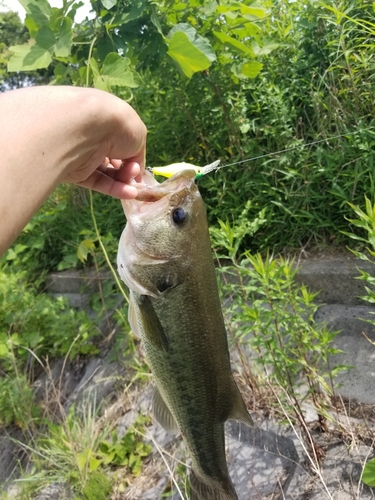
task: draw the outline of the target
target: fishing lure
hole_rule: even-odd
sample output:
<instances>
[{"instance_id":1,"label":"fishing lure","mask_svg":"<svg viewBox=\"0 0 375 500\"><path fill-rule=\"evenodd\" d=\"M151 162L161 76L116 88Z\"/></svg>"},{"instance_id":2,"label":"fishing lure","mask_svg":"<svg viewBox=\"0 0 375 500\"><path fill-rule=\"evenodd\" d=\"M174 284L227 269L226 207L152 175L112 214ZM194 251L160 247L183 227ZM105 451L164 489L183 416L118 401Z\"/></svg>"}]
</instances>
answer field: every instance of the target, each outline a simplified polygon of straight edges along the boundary
<instances>
[{"instance_id":1,"label":"fishing lure","mask_svg":"<svg viewBox=\"0 0 375 500\"><path fill-rule=\"evenodd\" d=\"M217 170L221 160L217 160L203 167L199 167L185 162L175 163L166 166L156 167L147 167L147 170L151 171L155 175L159 175L168 178L172 177L175 174L183 170L190 169L194 170L196 173L196 180L203 176L213 171Z\"/></svg>"}]
</instances>

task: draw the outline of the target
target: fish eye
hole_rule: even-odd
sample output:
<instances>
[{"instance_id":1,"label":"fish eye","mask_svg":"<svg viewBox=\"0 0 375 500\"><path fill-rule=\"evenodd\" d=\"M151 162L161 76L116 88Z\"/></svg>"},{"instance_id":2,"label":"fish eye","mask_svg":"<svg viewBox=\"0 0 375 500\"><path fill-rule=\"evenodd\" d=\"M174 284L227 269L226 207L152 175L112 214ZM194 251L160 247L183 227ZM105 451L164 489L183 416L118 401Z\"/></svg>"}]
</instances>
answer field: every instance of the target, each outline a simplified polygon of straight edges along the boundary
<instances>
[{"instance_id":1,"label":"fish eye","mask_svg":"<svg viewBox=\"0 0 375 500\"><path fill-rule=\"evenodd\" d=\"M181 225L186 221L188 213L181 207L177 207L179 208L174 209L172 213L172 217L173 221L176 225Z\"/></svg>"}]
</instances>

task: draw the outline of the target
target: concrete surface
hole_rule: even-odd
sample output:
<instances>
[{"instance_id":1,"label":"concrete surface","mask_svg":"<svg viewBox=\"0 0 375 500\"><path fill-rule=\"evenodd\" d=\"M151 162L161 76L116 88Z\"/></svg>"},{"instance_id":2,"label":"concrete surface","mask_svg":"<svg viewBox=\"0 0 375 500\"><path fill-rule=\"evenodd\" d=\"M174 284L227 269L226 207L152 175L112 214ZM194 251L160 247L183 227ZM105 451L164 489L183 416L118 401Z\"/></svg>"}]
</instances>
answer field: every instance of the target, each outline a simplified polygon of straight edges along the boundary
<instances>
[{"instance_id":1,"label":"concrete surface","mask_svg":"<svg viewBox=\"0 0 375 500\"><path fill-rule=\"evenodd\" d=\"M305 284L312 292L320 292L315 302L329 304L354 305L364 304L360 297L365 294L365 282L356 278L360 275L358 267L375 276L375 265L368 262L357 259L349 252L341 254L339 258L334 255L323 256L315 258L302 260L297 264L300 268L297 274L297 282Z\"/></svg>"},{"instance_id":2,"label":"concrete surface","mask_svg":"<svg viewBox=\"0 0 375 500\"><path fill-rule=\"evenodd\" d=\"M375 317L371 308L363 306L346 306L335 304L322 306L315 316L316 323L325 323L331 331L340 331L334 342L334 346L343 352L332 357L332 365L351 365L353 368L339 375L337 381L341 386L337 392L346 398L358 400L364 403L375 405L375 345L370 344L370 340L375 343L375 327L364 320L371 320L375 322Z\"/></svg>"}]
</instances>

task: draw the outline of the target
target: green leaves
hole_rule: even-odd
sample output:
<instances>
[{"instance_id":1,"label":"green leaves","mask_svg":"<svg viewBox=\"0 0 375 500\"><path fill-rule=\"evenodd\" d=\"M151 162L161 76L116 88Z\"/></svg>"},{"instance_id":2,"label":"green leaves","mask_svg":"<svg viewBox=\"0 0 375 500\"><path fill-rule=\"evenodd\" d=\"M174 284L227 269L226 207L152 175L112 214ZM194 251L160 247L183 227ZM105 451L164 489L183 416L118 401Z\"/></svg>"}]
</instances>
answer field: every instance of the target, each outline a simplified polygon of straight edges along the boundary
<instances>
[{"instance_id":1,"label":"green leaves","mask_svg":"<svg viewBox=\"0 0 375 500\"><path fill-rule=\"evenodd\" d=\"M199 35L195 29L190 25L186 23L179 23L168 33L168 54L178 65L184 74L189 78L196 72L205 70L210 67L211 63L216 60L216 55L208 41Z\"/></svg>"},{"instance_id":2,"label":"green leaves","mask_svg":"<svg viewBox=\"0 0 375 500\"><path fill-rule=\"evenodd\" d=\"M28 14L33 14L33 16L37 13L41 16L45 15L43 16L49 17L51 13L51 7L48 2L47 0L18 0L19 2L24 8Z\"/></svg>"},{"instance_id":3,"label":"green leaves","mask_svg":"<svg viewBox=\"0 0 375 500\"><path fill-rule=\"evenodd\" d=\"M367 486L371 487L375 487L375 458L367 462L364 468L362 476L362 480Z\"/></svg>"},{"instance_id":4,"label":"green leaves","mask_svg":"<svg viewBox=\"0 0 375 500\"><path fill-rule=\"evenodd\" d=\"M34 43L26 45L10 47L10 51L14 53L8 64L8 71L28 71L38 69L47 68L52 61L53 56L64 58L70 56L72 41L72 19L69 17L64 17L65 9L69 7L69 3L65 2L63 8L59 9L52 9L46 0L21 0L21 4L25 7L27 14L25 23L29 30L30 34L34 39Z\"/></svg>"},{"instance_id":5,"label":"green leaves","mask_svg":"<svg viewBox=\"0 0 375 500\"><path fill-rule=\"evenodd\" d=\"M47 0L18 0L25 9L27 14L27 18L31 18L38 27L39 27L47 22L50 16L52 11L50 6Z\"/></svg>"},{"instance_id":6,"label":"green leaves","mask_svg":"<svg viewBox=\"0 0 375 500\"><path fill-rule=\"evenodd\" d=\"M72 26L73 22L70 17L65 17L60 26L59 33L55 48L55 53L56 57L63 57L65 58L69 56L71 48L72 42Z\"/></svg>"},{"instance_id":7,"label":"green leaves","mask_svg":"<svg viewBox=\"0 0 375 500\"><path fill-rule=\"evenodd\" d=\"M102 0L102 3L105 8L109 10L110 9L116 4L116 0Z\"/></svg>"},{"instance_id":8,"label":"green leaves","mask_svg":"<svg viewBox=\"0 0 375 500\"><path fill-rule=\"evenodd\" d=\"M235 51L248 55L246 56L254 57L254 53L252 49L236 39L236 38L230 36L222 32L214 31L213 33L218 40L223 44L229 45L231 48L237 50Z\"/></svg>"},{"instance_id":9,"label":"green leaves","mask_svg":"<svg viewBox=\"0 0 375 500\"><path fill-rule=\"evenodd\" d=\"M107 55L100 71L97 62L93 57L90 61L90 66L93 72L94 77L93 78L94 87L102 90L109 91L115 87L122 87L135 88L139 86L141 82L139 75L135 71L130 68L130 60L122 57L118 54L113 52Z\"/></svg>"},{"instance_id":10,"label":"green leaves","mask_svg":"<svg viewBox=\"0 0 375 500\"><path fill-rule=\"evenodd\" d=\"M138 476L141 471L143 460L146 457L152 452L152 446L144 442L141 437L144 430L143 424L147 422L147 418L139 416L136 421L133 428L131 428L119 441L116 433L112 434L113 442L106 441L102 441L99 446L98 455L100 460L103 465L127 466L131 471L133 475Z\"/></svg>"},{"instance_id":11,"label":"green leaves","mask_svg":"<svg viewBox=\"0 0 375 500\"><path fill-rule=\"evenodd\" d=\"M35 44L33 45L21 45L10 47L10 49L14 54L8 63L8 70L9 72L22 70L29 71L41 68L45 68L48 67L52 60L51 55L49 51Z\"/></svg>"},{"instance_id":12,"label":"green leaves","mask_svg":"<svg viewBox=\"0 0 375 500\"><path fill-rule=\"evenodd\" d=\"M236 64L232 65L231 69L233 74L239 79L250 78L255 78L260 72L263 66L263 64L259 62L255 61L249 61L244 63L236 65Z\"/></svg>"},{"instance_id":13,"label":"green leaves","mask_svg":"<svg viewBox=\"0 0 375 500\"><path fill-rule=\"evenodd\" d=\"M49 26L47 25L43 25L38 31L35 37L35 41L38 46L47 50L49 50L53 48L56 42L56 40L53 32Z\"/></svg>"},{"instance_id":14,"label":"green leaves","mask_svg":"<svg viewBox=\"0 0 375 500\"><path fill-rule=\"evenodd\" d=\"M214 0L200 9L198 2L188 4L181 2L159 2L158 8L144 4L135 6L123 7L118 0L102 0L103 8L95 19L80 26L74 26L79 36L73 34L73 22L78 3L74 0L65 0L61 9L51 7L47 0L20 0L27 13L25 23L33 40L30 45L11 47L13 54L8 65L9 72L47 68L54 58L66 65L67 71L57 71L55 83L72 83L76 85L90 85L109 92L116 92L116 88L135 88L140 85L141 79L132 65L136 63L142 66L144 62L166 54L171 58L186 77L190 78L196 73L207 70L217 59L233 73L232 79L237 83L242 79L255 78L262 69L262 63L251 61L255 56L268 54L274 48L272 44L265 47L260 44L262 31L258 26L257 21L266 17L267 12L264 7L255 3L247 5L237 1L229 1L219 6ZM166 38L163 34L166 24L170 29ZM124 27L131 23L131 29ZM227 22L223 24L224 15Z\"/></svg>"}]
</instances>

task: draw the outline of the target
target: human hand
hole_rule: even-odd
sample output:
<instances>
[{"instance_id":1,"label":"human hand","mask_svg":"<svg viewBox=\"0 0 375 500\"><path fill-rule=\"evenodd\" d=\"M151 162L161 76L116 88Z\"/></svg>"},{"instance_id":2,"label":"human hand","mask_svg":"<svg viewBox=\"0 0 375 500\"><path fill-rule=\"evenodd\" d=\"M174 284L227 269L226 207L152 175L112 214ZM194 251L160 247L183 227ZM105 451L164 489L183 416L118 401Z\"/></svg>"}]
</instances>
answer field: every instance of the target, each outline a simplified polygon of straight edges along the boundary
<instances>
[{"instance_id":1,"label":"human hand","mask_svg":"<svg viewBox=\"0 0 375 500\"><path fill-rule=\"evenodd\" d=\"M122 199L136 197L137 191L131 179L141 180L145 164L146 127L132 107L109 93L93 89L63 86L48 86L18 89L0 94L0 255L9 246L39 207L61 182L70 182Z\"/></svg>"},{"instance_id":2,"label":"human hand","mask_svg":"<svg viewBox=\"0 0 375 500\"><path fill-rule=\"evenodd\" d=\"M81 164L76 164L74 169L67 174L63 181L72 183L121 199L129 199L137 197L138 189L131 183L141 182L145 164L145 157L146 127L132 108L125 103L121 101L122 115L115 129L116 131L110 139L111 144L105 140L103 147L92 156L89 162L83 160ZM118 152L122 159L114 159L110 155ZM99 154L106 154L98 166L97 162L101 159ZM120 107L118 101L115 108ZM116 114L121 110L116 109Z\"/></svg>"}]
</instances>

